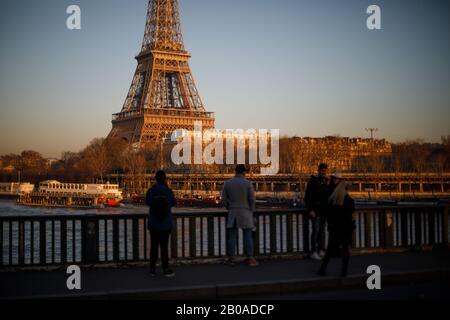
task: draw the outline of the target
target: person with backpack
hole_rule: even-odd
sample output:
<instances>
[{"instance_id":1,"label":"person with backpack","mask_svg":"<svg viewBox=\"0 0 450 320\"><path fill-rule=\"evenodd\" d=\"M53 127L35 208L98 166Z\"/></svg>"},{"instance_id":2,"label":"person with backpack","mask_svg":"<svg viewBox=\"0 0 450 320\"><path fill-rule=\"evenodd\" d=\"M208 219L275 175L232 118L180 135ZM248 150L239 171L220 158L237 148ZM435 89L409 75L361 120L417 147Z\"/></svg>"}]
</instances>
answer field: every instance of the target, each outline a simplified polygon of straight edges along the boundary
<instances>
[{"instance_id":1,"label":"person with backpack","mask_svg":"<svg viewBox=\"0 0 450 320\"><path fill-rule=\"evenodd\" d=\"M169 262L168 245L169 239L173 226L172 207L176 205L176 200L172 191L168 186L166 180L167 180L165 172L161 170L155 174L156 183L146 192L146 203L149 207L148 230L150 231L151 241L150 268L150 274L155 277L156 273L156 263L158 259L158 251L161 250L161 255L163 274L166 277L172 277L176 274L169 268Z\"/></svg>"}]
</instances>

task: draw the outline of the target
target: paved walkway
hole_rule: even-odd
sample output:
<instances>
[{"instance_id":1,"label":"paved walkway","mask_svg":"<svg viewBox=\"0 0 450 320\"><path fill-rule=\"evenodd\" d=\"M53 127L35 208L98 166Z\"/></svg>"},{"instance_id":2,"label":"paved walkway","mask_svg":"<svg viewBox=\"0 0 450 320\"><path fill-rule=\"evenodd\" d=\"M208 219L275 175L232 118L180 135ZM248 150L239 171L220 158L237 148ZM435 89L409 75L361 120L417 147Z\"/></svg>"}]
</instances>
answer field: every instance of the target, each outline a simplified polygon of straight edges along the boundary
<instances>
[{"instance_id":1,"label":"paved walkway","mask_svg":"<svg viewBox=\"0 0 450 320\"><path fill-rule=\"evenodd\" d=\"M333 290L309 292L292 293L283 295L267 295L247 296L243 299L239 297L239 300L249 300L276 301L281 300L285 301L312 300L450 300L449 290L450 288L450 279L443 280L441 279L427 280L422 282L393 284L386 286L382 286L382 290L371 290L354 288L350 288L338 290Z\"/></svg>"},{"instance_id":2,"label":"paved walkway","mask_svg":"<svg viewBox=\"0 0 450 320\"><path fill-rule=\"evenodd\" d=\"M321 290L335 290L347 285L364 290L367 277L366 268L370 265L377 265L381 268L383 285L400 281L404 282L449 279L450 269L450 251L440 251L438 252L415 252L388 254L376 254L351 257L348 278L343 280L337 277L340 269L340 258L331 261L327 277L317 277L316 273L320 262L311 260L280 260L262 261L259 267L251 268L239 263L234 266L218 264L185 265L173 268L176 273L176 277L167 279L159 275L155 277L150 276L146 267L82 269L82 291L70 292L66 287L67 274L63 271L32 271L12 273L0 273L0 299L9 298L44 298L48 297L113 299L118 298L186 299L216 299L252 296L259 294L271 295L288 294Z\"/></svg>"}]
</instances>

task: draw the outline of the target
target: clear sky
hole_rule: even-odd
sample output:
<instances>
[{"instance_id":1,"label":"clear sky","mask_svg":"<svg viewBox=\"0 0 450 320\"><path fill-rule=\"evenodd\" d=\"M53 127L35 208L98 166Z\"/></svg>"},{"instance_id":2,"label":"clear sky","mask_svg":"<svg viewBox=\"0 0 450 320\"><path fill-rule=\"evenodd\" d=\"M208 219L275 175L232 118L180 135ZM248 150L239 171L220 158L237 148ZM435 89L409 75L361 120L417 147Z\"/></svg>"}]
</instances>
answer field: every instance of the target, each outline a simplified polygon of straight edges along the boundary
<instances>
[{"instance_id":1,"label":"clear sky","mask_svg":"<svg viewBox=\"0 0 450 320\"><path fill-rule=\"evenodd\" d=\"M378 136L393 141L420 138L430 141L439 141L441 135L450 134L450 1L423 0L180 0L185 47L192 53L191 67L200 92L208 110L216 113L218 128L254 128L281 129L281 135L320 136L338 134L345 136L366 136L365 127L379 127ZM1 0L0 8L0 155L32 148L48 156L59 156L62 151L78 151L93 138L107 135L111 127L111 113L120 112L136 66L134 57L139 51L144 30L147 0ZM82 12L82 31L69 31L66 27L66 7L72 4L80 5ZM373 3L382 8L382 31L369 31L366 27L366 9Z\"/></svg>"}]
</instances>

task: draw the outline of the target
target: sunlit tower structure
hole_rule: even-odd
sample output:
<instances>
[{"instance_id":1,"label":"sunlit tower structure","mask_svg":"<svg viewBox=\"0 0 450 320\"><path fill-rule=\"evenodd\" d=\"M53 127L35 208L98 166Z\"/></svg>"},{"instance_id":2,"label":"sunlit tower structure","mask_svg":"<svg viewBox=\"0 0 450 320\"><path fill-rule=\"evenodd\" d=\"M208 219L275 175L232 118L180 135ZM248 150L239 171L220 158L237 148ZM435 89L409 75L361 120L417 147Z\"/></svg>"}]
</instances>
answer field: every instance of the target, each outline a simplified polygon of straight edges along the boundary
<instances>
[{"instance_id":1,"label":"sunlit tower structure","mask_svg":"<svg viewBox=\"0 0 450 320\"><path fill-rule=\"evenodd\" d=\"M178 0L149 0L144 37L140 53L135 57L138 64L127 96L121 112L113 115L112 128L108 138L121 138L136 147L143 147L164 141L176 129L194 130L194 122L200 121L204 130L214 128L215 124L214 113L206 111L205 107L195 84L188 61L191 56L185 49L182 36Z\"/></svg>"}]
</instances>

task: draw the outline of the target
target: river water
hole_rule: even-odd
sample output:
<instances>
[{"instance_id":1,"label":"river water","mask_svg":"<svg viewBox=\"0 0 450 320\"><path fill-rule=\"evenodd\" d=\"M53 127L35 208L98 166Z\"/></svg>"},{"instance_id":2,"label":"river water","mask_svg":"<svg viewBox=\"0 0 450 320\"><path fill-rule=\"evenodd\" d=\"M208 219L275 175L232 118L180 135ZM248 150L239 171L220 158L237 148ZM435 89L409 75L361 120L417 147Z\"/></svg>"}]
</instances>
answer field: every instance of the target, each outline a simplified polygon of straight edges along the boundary
<instances>
[{"instance_id":1,"label":"river water","mask_svg":"<svg viewBox=\"0 0 450 320\"><path fill-rule=\"evenodd\" d=\"M143 214L148 213L148 207L142 206L127 205L122 207L97 209L98 208L86 209L60 208L32 207L17 205L14 200L0 200L0 216L16 216L51 215L96 214L100 215L109 214ZM223 211L223 209L211 208L174 208L174 213L183 213L207 211L210 212Z\"/></svg>"},{"instance_id":2,"label":"river water","mask_svg":"<svg viewBox=\"0 0 450 320\"><path fill-rule=\"evenodd\" d=\"M44 215L55 215L88 214L115 214L138 213L146 213L148 209L145 207L130 206L117 208L93 209L83 209L61 208L30 207L25 206L17 205L14 200L0 200L0 216L21 216Z\"/></svg>"}]
</instances>

